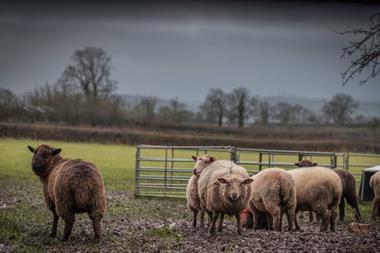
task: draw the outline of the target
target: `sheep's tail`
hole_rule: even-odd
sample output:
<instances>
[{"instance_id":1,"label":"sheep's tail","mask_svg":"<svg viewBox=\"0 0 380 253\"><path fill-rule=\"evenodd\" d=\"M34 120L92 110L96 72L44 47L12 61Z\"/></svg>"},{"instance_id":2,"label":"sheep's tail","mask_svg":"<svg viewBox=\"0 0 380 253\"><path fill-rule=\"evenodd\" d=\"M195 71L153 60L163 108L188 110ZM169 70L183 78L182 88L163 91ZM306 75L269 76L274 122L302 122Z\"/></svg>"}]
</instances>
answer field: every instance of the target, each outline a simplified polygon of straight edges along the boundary
<instances>
[{"instance_id":1,"label":"sheep's tail","mask_svg":"<svg viewBox=\"0 0 380 253\"><path fill-rule=\"evenodd\" d=\"M293 196L292 192L294 188L295 187L291 187L284 179L283 181L280 188L280 200L282 205L286 205L290 200L291 202L292 194Z\"/></svg>"},{"instance_id":2,"label":"sheep's tail","mask_svg":"<svg viewBox=\"0 0 380 253\"><path fill-rule=\"evenodd\" d=\"M82 177L77 183L73 185L74 199L76 207L80 209L84 209L89 210L90 213L96 210L97 213L104 213L106 205L104 185L103 184L101 176L97 173L91 173L91 176Z\"/></svg>"}]
</instances>

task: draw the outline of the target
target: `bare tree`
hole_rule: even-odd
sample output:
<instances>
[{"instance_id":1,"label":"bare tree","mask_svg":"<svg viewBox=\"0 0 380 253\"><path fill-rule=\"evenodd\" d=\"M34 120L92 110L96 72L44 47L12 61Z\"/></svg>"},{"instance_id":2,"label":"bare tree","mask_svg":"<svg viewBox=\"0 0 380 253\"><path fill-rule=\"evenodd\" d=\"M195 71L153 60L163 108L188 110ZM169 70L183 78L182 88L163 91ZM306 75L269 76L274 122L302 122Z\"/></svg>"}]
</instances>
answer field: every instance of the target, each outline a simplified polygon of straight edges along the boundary
<instances>
[{"instance_id":1,"label":"bare tree","mask_svg":"<svg viewBox=\"0 0 380 253\"><path fill-rule=\"evenodd\" d=\"M335 124L337 124L341 125L347 123L351 121L351 117L354 112L358 107L358 103L349 95L342 93L338 93L328 102L322 107L322 111L325 113L328 118L332 119Z\"/></svg>"},{"instance_id":2,"label":"bare tree","mask_svg":"<svg viewBox=\"0 0 380 253\"><path fill-rule=\"evenodd\" d=\"M295 114L294 107L290 104L284 102L280 102L275 105L273 109L274 109L274 118L276 118L280 123L284 124L288 124L294 122Z\"/></svg>"},{"instance_id":3,"label":"bare tree","mask_svg":"<svg viewBox=\"0 0 380 253\"><path fill-rule=\"evenodd\" d=\"M273 107L266 101L259 101L254 112L254 114L256 118L256 122L263 124L268 124L273 112Z\"/></svg>"},{"instance_id":4,"label":"bare tree","mask_svg":"<svg viewBox=\"0 0 380 253\"><path fill-rule=\"evenodd\" d=\"M157 98L155 97L143 97L140 101L138 105L137 104L138 110L136 111L138 111L142 114L138 116L146 121L153 121L154 119L155 114L155 110L157 103Z\"/></svg>"},{"instance_id":5,"label":"bare tree","mask_svg":"<svg viewBox=\"0 0 380 253\"><path fill-rule=\"evenodd\" d=\"M111 70L114 68L111 62L111 58L102 48L87 47L82 50L76 50L72 57L73 63L68 65L64 71L59 83L72 84L80 88L84 93L88 102L95 101L99 97L108 97L116 87L116 81L111 79Z\"/></svg>"},{"instance_id":6,"label":"bare tree","mask_svg":"<svg viewBox=\"0 0 380 253\"><path fill-rule=\"evenodd\" d=\"M371 78L375 78L375 76L379 74L380 70L380 11L370 17L370 27L365 29L361 28L354 29L344 32L340 32L340 34L353 36L356 40L351 41L349 45L343 48L343 52L342 57L348 56L347 57L351 58L349 67L342 73L343 86L357 74L361 74L363 71L368 73L366 77L359 82L360 86L364 84Z\"/></svg>"},{"instance_id":7,"label":"bare tree","mask_svg":"<svg viewBox=\"0 0 380 253\"><path fill-rule=\"evenodd\" d=\"M244 127L245 121L248 119L249 115L249 109L250 97L248 88L240 87L235 89L227 96L228 101L229 111L228 115L229 119L233 122L237 120L238 124L239 129L240 128Z\"/></svg>"},{"instance_id":8,"label":"bare tree","mask_svg":"<svg viewBox=\"0 0 380 253\"><path fill-rule=\"evenodd\" d=\"M159 116L160 120L166 123L175 123L180 124L191 119L193 115L190 111L186 110L186 104L179 102L177 98L175 99L171 99L169 105L167 106L161 106L159 109L158 118Z\"/></svg>"},{"instance_id":9,"label":"bare tree","mask_svg":"<svg viewBox=\"0 0 380 253\"><path fill-rule=\"evenodd\" d=\"M213 122L217 121L219 127L221 127L223 123L223 120L225 116L226 108L226 94L220 89L210 89L206 97L205 102L201 105L201 109L206 115L207 119L211 120Z\"/></svg>"},{"instance_id":10,"label":"bare tree","mask_svg":"<svg viewBox=\"0 0 380 253\"><path fill-rule=\"evenodd\" d=\"M19 102L16 95L11 91L0 87L0 119L8 119L13 117L17 117L17 115L14 115L19 106Z\"/></svg>"},{"instance_id":11,"label":"bare tree","mask_svg":"<svg viewBox=\"0 0 380 253\"><path fill-rule=\"evenodd\" d=\"M302 106L298 104L293 105L288 103L282 102L278 102L273 108L273 116L279 123L284 124L304 124L312 122L315 123L315 116L313 112Z\"/></svg>"}]
</instances>

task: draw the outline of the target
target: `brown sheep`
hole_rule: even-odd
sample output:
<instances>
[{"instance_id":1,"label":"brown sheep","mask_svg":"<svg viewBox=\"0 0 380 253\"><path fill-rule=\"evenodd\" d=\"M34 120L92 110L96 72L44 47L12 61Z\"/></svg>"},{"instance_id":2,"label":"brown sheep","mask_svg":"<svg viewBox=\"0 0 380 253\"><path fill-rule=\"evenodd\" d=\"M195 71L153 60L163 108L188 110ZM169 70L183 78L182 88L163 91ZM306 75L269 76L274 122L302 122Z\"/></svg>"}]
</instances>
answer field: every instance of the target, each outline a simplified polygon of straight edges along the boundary
<instances>
[{"instance_id":1,"label":"brown sheep","mask_svg":"<svg viewBox=\"0 0 380 253\"><path fill-rule=\"evenodd\" d=\"M335 231L335 227L336 209L339 203L342 193L342 184L339 176L329 168L319 167L312 167L310 168L301 168L293 169L289 171L295 183L296 187L297 202L296 215L298 211L314 211L322 220L320 231L327 231L329 224L331 231ZM297 214L295 217L295 223L296 229L300 229L298 223Z\"/></svg>"},{"instance_id":2,"label":"brown sheep","mask_svg":"<svg viewBox=\"0 0 380 253\"><path fill-rule=\"evenodd\" d=\"M361 216L358 204L358 200L356 192L356 183L355 179L353 175L347 171L342 169L337 169L335 170L334 170L338 175L340 177L342 184L342 195L339 206L339 220L343 222L344 221L345 211L345 201L353 208L356 221L359 222L361 221Z\"/></svg>"},{"instance_id":3,"label":"brown sheep","mask_svg":"<svg viewBox=\"0 0 380 253\"><path fill-rule=\"evenodd\" d=\"M269 213L273 226L274 230L281 231L281 218L283 213L285 213L287 217L289 226L287 227L290 232L293 228L296 205L296 193L295 184L290 174L285 170L277 168L269 168L261 171L257 174L251 177L254 181L251 185L251 198L249 202L249 208L255 215L255 222L257 226L259 222L260 213Z\"/></svg>"},{"instance_id":4,"label":"brown sheep","mask_svg":"<svg viewBox=\"0 0 380 253\"><path fill-rule=\"evenodd\" d=\"M342 195L339 206L339 220L343 222L345 214L345 201L353 208L356 221L358 222L361 220L361 216L358 204L358 201L356 191L356 184L354 176L346 170L337 169L333 171L335 171L341 179L342 185ZM313 163L306 159L294 164L298 167L312 167L317 166L317 163ZM310 218L311 222L313 216L310 212Z\"/></svg>"},{"instance_id":5,"label":"brown sheep","mask_svg":"<svg viewBox=\"0 0 380 253\"><path fill-rule=\"evenodd\" d=\"M234 215L237 221L237 233L241 235L240 212L247 206L251 193L251 188L249 184L254 181L249 176L246 170L242 167L237 165L230 161L219 160L209 164L201 174L198 183L198 190L200 198L201 207L206 211L211 221L209 228L209 232L211 235L215 233L216 220L219 218L218 229L219 233L222 229L222 226L224 215Z\"/></svg>"},{"instance_id":6,"label":"brown sheep","mask_svg":"<svg viewBox=\"0 0 380 253\"><path fill-rule=\"evenodd\" d=\"M200 210L201 214L200 220L200 226L203 227L204 225L204 215L205 213L203 209L201 208L200 203L198 192L198 180L201 173L206 166L212 163L215 159L214 157L206 155L206 156L199 157L195 156L192 156L192 158L196 163L193 170L193 174L189 180L187 185L186 192L187 205L189 209L193 212L193 227L196 227L197 219L197 215Z\"/></svg>"},{"instance_id":7,"label":"brown sheep","mask_svg":"<svg viewBox=\"0 0 380 253\"><path fill-rule=\"evenodd\" d=\"M375 220L376 220L377 217L380 217L380 170L370 177L370 186L373 190L374 194L373 204L372 219Z\"/></svg>"},{"instance_id":8,"label":"brown sheep","mask_svg":"<svg viewBox=\"0 0 380 253\"><path fill-rule=\"evenodd\" d=\"M72 230L75 219L75 213L80 213L87 212L93 223L95 238L100 238L101 234L101 226L100 222L106 210L106 202L105 191L102 177L96 166L91 163L81 160L64 159L59 155L61 149L52 147L48 145L41 145L36 148L28 146L29 150L34 154L32 161L32 168L34 172L40 179L43 185L43 192L46 204L48 208L53 214L53 224L51 232L52 237L56 236L59 216L63 219L65 223L63 239L64 241L68 240Z\"/></svg>"}]
</instances>

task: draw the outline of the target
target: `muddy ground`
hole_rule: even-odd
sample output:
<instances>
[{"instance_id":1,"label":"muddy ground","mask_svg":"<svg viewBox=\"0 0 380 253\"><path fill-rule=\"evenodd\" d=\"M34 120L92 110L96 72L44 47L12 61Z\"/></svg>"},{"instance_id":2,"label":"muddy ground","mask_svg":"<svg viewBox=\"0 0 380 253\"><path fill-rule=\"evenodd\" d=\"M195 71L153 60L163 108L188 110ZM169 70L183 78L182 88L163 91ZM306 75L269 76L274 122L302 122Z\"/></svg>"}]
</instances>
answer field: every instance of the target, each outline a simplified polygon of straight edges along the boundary
<instances>
[{"instance_id":1,"label":"muddy ground","mask_svg":"<svg viewBox=\"0 0 380 253\"><path fill-rule=\"evenodd\" d=\"M68 242L61 242L63 223L59 222L59 233L58 238L50 238L51 214L46 210L41 196L32 192L24 192L22 196L17 194L4 198L5 194L3 190L0 202L0 221L2 225L16 228L15 232L7 237L3 235L0 244L0 252L29 252L33 251L42 252L380 252L380 225L372 224L370 232L363 234L353 234L348 232L345 225L338 224L336 232L319 232L319 224L306 222L302 225L303 231L297 232L281 232L244 230L243 235L237 236L235 222L232 218L226 220L223 232L210 237L205 229L193 229L190 222L191 216L183 201L174 201L162 199L134 199L130 193L122 192L115 192L108 194L108 213L103 221L104 235L100 241L93 240L92 227L86 214L77 215L72 236Z\"/></svg>"}]
</instances>

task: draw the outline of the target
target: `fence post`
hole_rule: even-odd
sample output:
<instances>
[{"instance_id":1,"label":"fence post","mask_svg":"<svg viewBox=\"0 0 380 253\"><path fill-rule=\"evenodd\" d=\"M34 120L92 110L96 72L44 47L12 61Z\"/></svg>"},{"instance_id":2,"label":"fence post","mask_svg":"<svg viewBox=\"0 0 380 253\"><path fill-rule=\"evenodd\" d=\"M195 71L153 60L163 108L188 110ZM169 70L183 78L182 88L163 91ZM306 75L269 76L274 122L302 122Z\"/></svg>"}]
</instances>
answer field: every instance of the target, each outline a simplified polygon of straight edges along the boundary
<instances>
[{"instance_id":1,"label":"fence post","mask_svg":"<svg viewBox=\"0 0 380 253\"><path fill-rule=\"evenodd\" d=\"M237 152L236 147L232 147L234 146L230 147L229 152L230 150L230 160L235 163L237 163L239 160L237 156Z\"/></svg>"},{"instance_id":2,"label":"fence post","mask_svg":"<svg viewBox=\"0 0 380 253\"><path fill-rule=\"evenodd\" d=\"M270 151L268 154L268 167L271 168L272 167L271 164L272 158L272 154Z\"/></svg>"},{"instance_id":3,"label":"fence post","mask_svg":"<svg viewBox=\"0 0 380 253\"><path fill-rule=\"evenodd\" d=\"M335 153L333 153L332 155L331 153L330 160L330 168L336 168L337 166L337 157Z\"/></svg>"},{"instance_id":4,"label":"fence post","mask_svg":"<svg viewBox=\"0 0 380 253\"><path fill-rule=\"evenodd\" d=\"M167 177L168 161L168 148L166 148L165 151L165 160L164 175L164 197L166 197L167 189Z\"/></svg>"},{"instance_id":5,"label":"fence post","mask_svg":"<svg viewBox=\"0 0 380 253\"><path fill-rule=\"evenodd\" d=\"M348 171L349 171L349 153L345 153L344 156L344 169Z\"/></svg>"},{"instance_id":6,"label":"fence post","mask_svg":"<svg viewBox=\"0 0 380 253\"><path fill-rule=\"evenodd\" d=\"M134 195L137 196L139 193L139 186L140 168L140 146L137 146L136 152L135 155L135 191Z\"/></svg>"},{"instance_id":7,"label":"fence post","mask_svg":"<svg viewBox=\"0 0 380 253\"><path fill-rule=\"evenodd\" d=\"M262 169L262 161L263 155L261 151L259 154L259 164L260 162L259 167L259 171L263 170Z\"/></svg>"}]
</instances>

